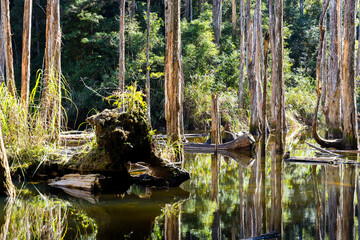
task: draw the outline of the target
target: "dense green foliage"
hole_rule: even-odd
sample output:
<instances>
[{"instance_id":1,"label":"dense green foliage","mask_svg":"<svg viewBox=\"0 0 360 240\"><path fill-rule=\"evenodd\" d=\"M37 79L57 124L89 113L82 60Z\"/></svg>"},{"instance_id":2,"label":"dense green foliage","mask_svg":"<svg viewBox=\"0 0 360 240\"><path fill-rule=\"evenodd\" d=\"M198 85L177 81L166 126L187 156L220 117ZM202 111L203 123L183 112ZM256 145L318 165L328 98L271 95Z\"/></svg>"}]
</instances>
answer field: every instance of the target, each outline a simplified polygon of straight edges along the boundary
<instances>
[{"instance_id":1,"label":"dense green foliage","mask_svg":"<svg viewBox=\"0 0 360 240\"><path fill-rule=\"evenodd\" d=\"M61 2L62 50L62 71L69 84L70 96L71 101L65 101L64 105L69 121L69 128L77 127L93 109L99 110L110 106L103 99L115 93L118 84L119 12L119 1L107 0L102 1L86 0L65 0ZM181 23L182 38L183 74L185 79L184 116L186 129L203 129L209 126L211 97L211 92L219 92L221 101L221 110L223 118L235 122L245 125L248 119L248 110L250 98L245 73L244 90L244 109L237 109L237 94L239 71L239 36L232 37L231 10L231 0L224 0L223 5L223 16L222 33L219 47L214 43L213 39L211 2L203 4L204 12L200 13L199 5L195 3L193 7L194 19L189 22L183 19ZM288 0L284 3L285 47L285 73L286 95L290 96L291 109L301 116L303 110L307 116L312 114L312 102L297 106L293 100L300 90L308 95L313 92L313 87L318 39L318 20L321 9L321 2L317 0L304 0L304 14L300 15L299 1ZM152 124L155 128L163 129L165 125L164 112L164 58L165 48L164 25L164 6L162 1L151 1L150 61L151 81L151 104ZM146 1L136 1L136 15L130 15L130 0L126 5L125 47L126 51L126 86L137 80L139 88L145 89L146 55ZM46 0L40 0L34 3L33 15L32 56L31 69L34 83L37 69L42 69L45 40L45 18ZM11 14L16 75L16 82L20 88L21 49L23 1L16 0L11 2ZM263 2L262 10L263 18L263 32L268 28L268 9L267 2ZM236 24L238 33L240 24ZM240 9L239 3L237 7L238 13ZM304 89L303 84L310 87Z\"/></svg>"}]
</instances>

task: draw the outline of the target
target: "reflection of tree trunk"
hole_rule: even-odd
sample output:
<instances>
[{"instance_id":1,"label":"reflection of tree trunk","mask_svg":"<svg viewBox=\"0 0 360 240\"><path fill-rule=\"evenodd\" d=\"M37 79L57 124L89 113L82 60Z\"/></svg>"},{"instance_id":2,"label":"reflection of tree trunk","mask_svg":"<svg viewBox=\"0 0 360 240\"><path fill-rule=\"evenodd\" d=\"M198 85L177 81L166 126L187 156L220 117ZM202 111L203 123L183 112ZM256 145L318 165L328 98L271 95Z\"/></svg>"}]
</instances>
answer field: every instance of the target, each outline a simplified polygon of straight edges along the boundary
<instances>
[{"instance_id":1,"label":"reflection of tree trunk","mask_svg":"<svg viewBox=\"0 0 360 240\"><path fill-rule=\"evenodd\" d=\"M6 204L5 208L4 223L1 228L0 237L0 239L4 239L5 240L7 239L7 235L11 218L12 212L12 210L14 206L15 200L14 198L10 198Z\"/></svg>"},{"instance_id":2,"label":"reflection of tree trunk","mask_svg":"<svg viewBox=\"0 0 360 240\"><path fill-rule=\"evenodd\" d=\"M211 168L212 172L211 183L211 199L212 201L216 201L217 205L216 211L214 213L214 217L212 229L212 239L221 239L221 222L220 215L218 194L219 192L219 182L220 168L221 158L216 154L212 155L211 156Z\"/></svg>"},{"instance_id":3,"label":"reflection of tree trunk","mask_svg":"<svg viewBox=\"0 0 360 240\"><path fill-rule=\"evenodd\" d=\"M243 167L240 166L240 163L239 166L239 187L240 205L240 229L239 233L240 235L240 239L243 239L244 237L244 188L243 190L244 178Z\"/></svg>"},{"instance_id":4,"label":"reflection of tree trunk","mask_svg":"<svg viewBox=\"0 0 360 240\"><path fill-rule=\"evenodd\" d=\"M353 166L349 165L348 166L344 166L343 185L343 204L342 211L343 209L342 222L342 239L355 239L355 234L354 230L355 224L354 225L355 213L355 207L354 202L355 194L354 196L355 190L355 180L356 176L355 175L357 171L357 166Z\"/></svg>"},{"instance_id":5,"label":"reflection of tree trunk","mask_svg":"<svg viewBox=\"0 0 360 240\"><path fill-rule=\"evenodd\" d=\"M328 185L327 183L328 199L328 208L329 240L336 239L340 239L339 233L340 215L340 209L339 205L340 201L340 187L339 189L340 181L340 173L339 168L335 167L327 167L327 177Z\"/></svg>"},{"instance_id":6,"label":"reflection of tree trunk","mask_svg":"<svg viewBox=\"0 0 360 240\"><path fill-rule=\"evenodd\" d=\"M282 234L282 184L283 172L282 159L282 155L276 154L276 149L279 148L275 144L271 146L271 211L269 231L276 231Z\"/></svg>"},{"instance_id":7,"label":"reflection of tree trunk","mask_svg":"<svg viewBox=\"0 0 360 240\"><path fill-rule=\"evenodd\" d=\"M266 199L265 182L266 160L265 153L263 153L264 149L262 147L261 152L261 162L260 166L261 180L260 195L261 201L261 205L262 213L261 211L262 225L262 229L261 227L262 233L266 233L267 232L267 228L266 223L267 223L266 206ZM265 139L263 139L261 140L265 142Z\"/></svg>"},{"instance_id":8,"label":"reflection of tree trunk","mask_svg":"<svg viewBox=\"0 0 360 240\"><path fill-rule=\"evenodd\" d=\"M357 208L358 206L357 211L358 209L357 213L358 225L359 226L358 229L358 234L360 237L360 216L359 218L360 214L360 187L359 183L360 185L359 178L360 180L358 172L356 170L356 186L357 202ZM359 160L359 157L358 158Z\"/></svg>"},{"instance_id":9,"label":"reflection of tree trunk","mask_svg":"<svg viewBox=\"0 0 360 240\"><path fill-rule=\"evenodd\" d=\"M168 206L166 210L165 219L165 240L180 240L181 238L181 206L177 207L179 208L173 208L175 207Z\"/></svg>"},{"instance_id":10,"label":"reflection of tree trunk","mask_svg":"<svg viewBox=\"0 0 360 240\"><path fill-rule=\"evenodd\" d=\"M220 165L220 159L218 155L216 154L212 155L211 156L211 174L212 172L211 179L211 200L213 201L217 201L218 197L218 193L219 189L218 190L219 184Z\"/></svg>"},{"instance_id":11,"label":"reflection of tree trunk","mask_svg":"<svg viewBox=\"0 0 360 240\"><path fill-rule=\"evenodd\" d=\"M320 236L320 221L321 205L319 192L318 187L317 177L316 172L317 166L315 165L313 166L312 167L312 176L314 188L315 197L316 201L316 208L315 229L315 233L316 239L321 239Z\"/></svg>"},{"instance_id":12,"label":"reflection of tree trunk","mask_svg":"<svg viewBox=\"0 0 360 240\"><path fill-rule=\"evenodd\" d=\"M255 229L256 225L254 219L255 221L255 211L254 207L255 203L254 198L255 198L256 180L256 163L255 163L251 166L250 170L250 174L249 183L246 193L246 234L247 238L249 238L253 236L255 236L256 232Z\"/></svg>"},{"instance_id":13,"label":"reflection of tree trunk","mask_svg":"<svg viewBox=\"0 0 360 240\"><path fill-rule=\"evenodd\" d=\"M321 212L322 214L321 218L321 222L320 227L321 225L320 231L321 239L325 239L326 233L326 186L327 188L326 179L326 170L325 166L321 166L321 190L322 188L321 197Z\"/></svg>"}]
</instances>

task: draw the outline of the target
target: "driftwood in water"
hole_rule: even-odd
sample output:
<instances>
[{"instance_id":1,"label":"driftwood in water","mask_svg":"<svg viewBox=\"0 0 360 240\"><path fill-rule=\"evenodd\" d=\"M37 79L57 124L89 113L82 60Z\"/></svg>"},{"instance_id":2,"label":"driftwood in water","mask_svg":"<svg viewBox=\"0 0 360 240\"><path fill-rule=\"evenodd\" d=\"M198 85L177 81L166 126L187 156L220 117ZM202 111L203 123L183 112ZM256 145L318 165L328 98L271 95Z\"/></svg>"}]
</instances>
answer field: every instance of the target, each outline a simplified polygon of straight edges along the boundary
<instances>
[{"instance_id":1,"label":"driftwood in water","mask_svg":"<svg viewBox=\"0 0 360 240\"><path fill-rule=\"evenodd\" d=\"M284 159L284 162L294 163L298 163L310 165L321 165L336 164L339 162L338 158L334 157L289 157L291 158Z\"/></svg>"},{"instance_id":2,"label":"driftwood in water","mask_svg":"<svg viewBox=\"0 0 360 240\"><path fill-rule=\"evenodd\" d=\"M100 180L104 178L104 177L98 174L90 174L86 175L74 174L67 174L69 175L64 175L64 176L57 180L52 180L49 184L50 186L57 187L80 189L92 192L96 191L101 190L101 187Z\"/></svg>"},{"instance_id":3,"label":"driftwood in water","mask_svg":"<svg viewBox=\"0 0 360 240\"><path fill-rule=\"evenodd\" d=\"M71 196L79 199L83 199L93 204L96 204L98 201L99 203L99 195L94 195L92 192L79 189L75 189L62 187L58 187L61 189L67 194Z\"/></svg>"},{"instance_id":4,"label":"driftwood in water","mask_svg":"<svg viewBox=\"0 0 360 240\"><path fill-rule=\"evenodd\" d=\"M265 233L267 234L262 234L262 235L249 238L248 240L253 240L268 239L280 238L281 234L279 232L273 231L275 232Z\"/></svg>"},{"instance_id":5,"label":"driftwood in water","mask_svg":"<svg viewBox=\"0 0 360 240\"><path fill-rule=\"evenodd\" d=\"M219 144L217 149L220 150L252 150L253 146L253 145L255 141L252 136L246 133L243 134L236 139L232 141L224 143L225 144ZM184 150L187 151L193 151L193 152L198 150L200 152L206 150L214 152L215 150L215 144L205 144L187 143L189 144L184 144Z\"/></svg>"},{"instance_id":6,"label":"driftwood in water","mask_svg":"<svg viewBox=\"0 0 360 240\"><path fill-rule=\"evenodd\" d=\"M341 155L328 150L326 150L322 148L316 146L310 143L306 142L306 144L320 151L321 152L329 154L334 156L341 157L343 156Z\"/></svg>"}]
</instances>

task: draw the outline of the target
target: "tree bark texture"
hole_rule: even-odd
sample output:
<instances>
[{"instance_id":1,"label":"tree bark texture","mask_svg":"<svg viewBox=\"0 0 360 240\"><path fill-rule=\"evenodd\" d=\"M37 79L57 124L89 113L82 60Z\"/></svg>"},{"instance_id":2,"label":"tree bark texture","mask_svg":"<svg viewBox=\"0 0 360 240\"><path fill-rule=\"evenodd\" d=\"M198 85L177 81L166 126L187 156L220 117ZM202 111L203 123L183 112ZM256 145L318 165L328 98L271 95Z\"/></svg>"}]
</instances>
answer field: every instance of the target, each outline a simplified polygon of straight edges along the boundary
<instances>
[{"instance_id":1,"label":"tree bark texture","mask_svg":"<svg viewBox=\"0 0 360 240\"><path fill-rule=\"evenodd\" d=\"M124 34L125 30L125 0L120 0L119 13L120 13L119 18L120 18L119 29L119 91L122 92L125 90L125 38Z\"/></svg>"},{"instance_id":2,"label":"tree bark texture","mask_svg":"<svg viewBox=\"0 0 360 240\"><path fill-rule=\"evenodd\" d=\"M274 9L273 0L269 0L269 20L270 38L270 42L272 55L271 68L271 85L274 86L274 81L277 77L277 72L275 68L276 59L275 44L275 28ZM275 129L276 121L276 117L275 104L271 104L271 122L270 120L271 129ZM275 103L276 97L276 92L272 90L271 95L271 101Z\"/></svg>"},{"instance_id":3,"label":"tree bark texture","mask_svg":"<svg viewBox=\"0 0 360 240\"><path fill-rule=\"evenodd\" d=\"M4 37L2 29L2 28L3 23L0 17L0 83L3 83L5 80L5 52Z\"/></svg>"},{"instance_id":4,"label":"tree bark texture","mask_svg":"<svg viewBox=\"0 0 360 240\"><path fill-rule=\"evenodd\" d=\"M212 17L213 23L214 32L215 42L218 46L221 34L222 15L222 0L213 0L213 13Z\"/></svg>"},{"instance_id":5,"label":"tree bark texture","mask_svg":"<svg viewBox=\"0 0 360 240\"><path fill-rule=\"evenodd\" d=\"M5 64L6 74L7 86L10 92L14 97L16 93L16 89L14 75L13 58L12 41L11 34L10 17L9 0L1 0L1 13L2 31L4 39L5 57Z\"/></svg>"},{"instance_id":6,"label":"tree bark texture","mask_svg":"<svg viewBox=\"0 0 360 240\"><path fill-rule=\"evenodd\" d=\"M344 9L344 39L343 62L343 92L344 120L344 133L343 144L346 149L357 149L358 147L357 109L356 105L355 88L355 31L356 9L356 0L345 0Z\"/></svg>"},{"instance_id":7,"label":"tree bark texture","mask_svg":"<svg viewBox=\"0 0 360 240\"><path fill-rule=\"evenodd\" d=\"M283 0L274 0L274 10L275 22L274 26L275 30L275 43L274 51L276 56L274 69L276 72L276 77L273 81L272 92L273 90L274 100L272 103L274 106L274 113L276 121L275 128L275 134L276 152L281 154L284 150L283 133L284 120L283 116L284 112L284 107L283 103L284 93L283 68L284 45L283 40Z\"/></svg>"},{"instance_id":8,"label":"tree bark texture","mask_svg":"<svg viewBox=\"0 0 360 240\"><path fill-rule=\"evenodd\" d=\"M45 70L42 97L42 106L41 117L46 127L52 125L56 126L59 131L61 123L61 38L60 15L60 4L59 0L47 0L46 17L46 25L45 62Z\"/></svg>"},{"instance_id":9,"label":"tree bark texture","mask_svg":"<svg viewBox=\"0 0 360 240\"><path fill-rule=\"evenodd\" d=\"M151 113L150 109L151 105L150 98L150 67L149 60L150 42L150 27L151 29L150 22L150 0L147 0L147 31L146 40L147 38L146 47L146 95L147 113L147 117L148 117L150 124L151 122Z\"/></svg>"},{"instance_id":10,"label":"tree bark texture","mask_svg":"<svg viewBox=\"0 0 360 240\"><path fill-rule=\"evenodd\" d=\"M234 39L236 36L236 26L237 28L236 24L237 26L236 21L237 21L236 14L236 0L232 0L232 34Z\"/></svg>"},{"instance_id":11,"label":"tree bark texture","mask_svg":"<svg viewBox=\"0 0 360 240\"><path fill-rule=\"evenodd\" d=\"M324 35L324 39L322 49L321 64L320 69L321 73L319 81L320 82L322 83L321 91L321 101L322 111L325 117L325 125L328 126L329 124L328 113L328 109L327 105L329 100L327 98L328 79L327 76L327 40L326 25L324 25L325 31ZM324 22L326 22L326 20L327 16L325 14L324 18ZM326 0L323 0L323 6L326 2Z\"/></svg>"},{"instance_id":12,"label":"tree bark texture","mask_svg":"<svg viewBox=\"0 0 360 240\"><path fill-rule=\"evenodd\" d=\"M30 53L31 41L32 9L32 0L25 0L24 3L24 7L23 28L23 32L22 55L22 60L21 83L21 97L27 108L29 104L29 98L30 76Z\"/></svg>"},{"instance_id":13,"label":"tree bark texture","mask_svg":"<svg viewBox=\"0 0 360 240\"><path fill-rule=\"evenodd\" d=\"M341 50L340 15L340 6L341 0L330 0L330 27L329 50L329 67L327 93L327 109L326 111L328 114L329 125L327 126L328 130L328 138L333 139L340 138L342 137L341 124L340 104L341 94L341 77L340 73L341 69Z\"/></svg>"},{"instance_id":14,"label":"tree bark texture","mask_svg":"<svg viewBox=\"0 0 360 240\"><path fill-rule=\"evenodd\" d=\"M243 106L243 90L244 74L245 54L245 48L244 44L245 36L245 6L244 4L245 0L240 0L240 9L241 7L240 14L240 62L239 81L239 87L238 98L239 108L240 110Z\"/></svg>"},{"instance_id":15,"label":"tree bark texture","mask_svg":"<svg viewBox=\"0 0 360 240\"><path fill-rule=\"evenodd\" d=\"M182 77L181 74L181 45L180 22L180 0L166 0L165 5L165 31L166 41L165 64L165 114L167 129L167 135L171 138L173 142L180 140L180 116L181 110L180 106L181 98L181 93L180 95Z\"/></svg>"},{"instance_id":16,"label":"tree bark texture","mask_svg":"<svg viewBox=\"0 0 360 240\"><path fill-rule=\"evenodd\" d=\"M15 187L12 182L10 174L10 168L9 166L3 139L2 132L2 127L0 123L0 162L1 160L0 167L0 196L7 195L11 198L13 198L16 196L16 192Z\"/></svg>"}]
</instances>

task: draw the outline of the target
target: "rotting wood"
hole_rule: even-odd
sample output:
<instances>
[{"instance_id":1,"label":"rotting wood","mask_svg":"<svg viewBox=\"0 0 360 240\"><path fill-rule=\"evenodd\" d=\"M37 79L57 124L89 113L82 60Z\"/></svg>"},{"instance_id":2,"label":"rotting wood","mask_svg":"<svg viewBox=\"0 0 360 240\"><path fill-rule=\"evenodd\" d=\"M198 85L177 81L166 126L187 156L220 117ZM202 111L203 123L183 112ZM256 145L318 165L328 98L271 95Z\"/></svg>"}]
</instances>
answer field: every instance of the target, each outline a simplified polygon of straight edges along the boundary
<instances>
[{"instance_id":1,"label":"rotting wood","mask_svg":"<svg viewBox=\"0 0 360 240\"><path fill-rule=\"evenodd\" d=\"M100 178L101 179L105 178L99 174L90 174L86 175L74 174L67 174L62 177L58 180L51 180L50 184L49 185L54 187L71 188L80 189L92 192L95 191L101 190Z\"/></svg>"},{"instance_id":2,"label":"rotting wood","mask_svg":"<svg viewBox=\"0 0 360 240\"><path fill-rule=\"evenodd\" d=\"M255 141L252 136L246 133L243 134L236 139L232 141L221 144L218 145L218 150L238 150L242 149L243 150L248 149L246 150L251 150L253 145ZM215 149L215 144L205 144L187 143L189 144L184 144L184 150L197 150L208 149L214 151Z\"/></svg>"}]
</instances>

